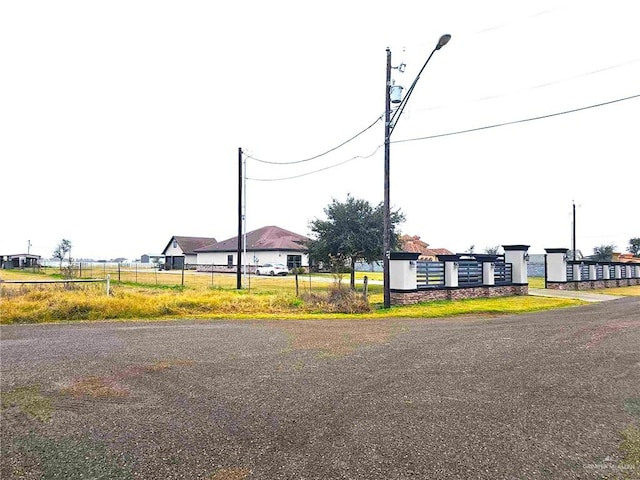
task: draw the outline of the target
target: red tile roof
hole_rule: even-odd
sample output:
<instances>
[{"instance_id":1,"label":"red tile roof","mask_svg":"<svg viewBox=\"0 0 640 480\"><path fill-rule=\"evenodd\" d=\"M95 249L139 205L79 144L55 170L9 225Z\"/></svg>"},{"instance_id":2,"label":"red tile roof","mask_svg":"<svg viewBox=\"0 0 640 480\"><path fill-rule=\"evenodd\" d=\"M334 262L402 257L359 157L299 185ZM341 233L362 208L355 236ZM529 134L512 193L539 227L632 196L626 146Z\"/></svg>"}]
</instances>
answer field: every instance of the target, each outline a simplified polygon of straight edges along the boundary
<instances>
[{"instance_id":1,"label":"red tile roof","mask_svg":"<svg viewBox=\"0 0 640 480\"><path fill-rule=\"evenodd\" d=\"M306 237L276 226L266 226L259 229L246 233L247 241L246 246L247 250L255 251L260 250L278 250L301 251L305 250L305 246L300 243L310 240ZM202 252L237 251L238 237L236 236L209 246L197 249L197 252L204 253Z\"/></svg>"}]
</instances>

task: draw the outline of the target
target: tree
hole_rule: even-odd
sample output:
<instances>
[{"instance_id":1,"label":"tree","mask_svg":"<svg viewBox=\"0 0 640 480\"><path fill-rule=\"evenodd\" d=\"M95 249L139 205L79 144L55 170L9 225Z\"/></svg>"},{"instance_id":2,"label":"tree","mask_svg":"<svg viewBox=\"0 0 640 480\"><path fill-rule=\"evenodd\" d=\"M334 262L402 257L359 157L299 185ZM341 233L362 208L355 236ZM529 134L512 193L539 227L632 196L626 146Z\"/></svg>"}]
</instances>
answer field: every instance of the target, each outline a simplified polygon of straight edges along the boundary
<instances>
[{"instance_id":1,"label":"tree","mask_svg":"<svg viewBox=\"0 0 640 480\"><path fill-rule=\"evenodd\" d=\"M359 261L372 262L382 259L383 255L384 208L382 202L374 208L370 203L364 200L353 198L349 193L345 202L341 203L335 199L324 210L328 220L316 219L310 222L309 226L315 238L306 243L307 252L312 260L328 263L334 272L346 266L350 267L350 287L355 290L355 263ZM404 221L404 215L399 211L391 211L391 248L396 249L399 244L399 236L396 230L397 225Z\"/></svg>"},{"instance_id":2,"label":"tree","mask_svg":"<svg viewBox=\"0 0 640 480\"><path fill-rule=\"evenodd\" d=\"M62 270L62 262L66 255L69 254L69 264L71 264L71 255L70 255L72 244L70 240L66 239L62 239L57 246L53 253L53 258L60 260L60 267Z\"/></svg>"},{"instance_id":3,"label":"tree","mask_svg":"<svg viewBox=\"0 0 640 480\"><path fill-rule=\"evenodd\" d=\"M634 257L640 257L640 237L634 237L636 238L631 238L629 241L629 246L627 247L627 251L631 253Z\"/></svg>"},{"instance_id":4,"label":"tree","mask_svg":"<svg viewBox=\"0 0 640 480\"><path fill-rule=\"evenodd\" d=\"M607 245L603 245L596 247L594 247L593 251L594 255L593 256L595 261L611 261L614 252L616 248L616 246L612 244Z\"/></svg>"},{"instance_id":5,"label":"tree","mask_svg":"<svg viewBox=\"0 0 640 480\"><path fill-rule=\"evenodd\" d=\"M499 255L500 253L501 247L498 245L499 246L485 247L485 252L486 254L495 255Z\"/></svg>"},{"instance_id":6,"label":"tree","mask_svg":"<svg viewBox=\"0 0 640 480\"><path fill-rule=\"evenodd\" d=\"M471 245L467 250L466 254L467 253L470 254L474 254L475 252L475 245Z\"/></svg>"}]
</instances>

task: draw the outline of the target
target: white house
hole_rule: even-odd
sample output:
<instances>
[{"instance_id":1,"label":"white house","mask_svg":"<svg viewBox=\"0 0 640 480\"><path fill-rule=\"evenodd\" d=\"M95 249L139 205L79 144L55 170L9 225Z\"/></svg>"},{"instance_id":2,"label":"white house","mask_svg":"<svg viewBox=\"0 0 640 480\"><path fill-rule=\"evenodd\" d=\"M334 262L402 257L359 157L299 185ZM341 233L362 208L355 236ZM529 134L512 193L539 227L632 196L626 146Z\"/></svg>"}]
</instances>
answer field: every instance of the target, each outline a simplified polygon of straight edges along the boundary
<instances>
[{"instance_id":1,"label":"white house","mask_svg":"<svg viewBox=\"0 0 640 480\"><path fill-rule=\"evenodd\" d=\"M168 270L185 268L190 265L196 266L197 258L196 249L217 243L215 238L199 237L173 236L161 254L165 257L164 268Z\"/></svg>"},{"instance_id":2,"label":"white house","mask_svg":"<svg viewBox=\"0 0 640 480\"><path fill-rule=\"evenodd\" d=\"M309 261L308 256L305 252L304 242L309 241L307 237L295 233L276 226L266 226L259 229L246 233L246 259L244 256L245 246L242 238L242 252L240 260L240 265L259 266L268 263L280 263L285 265L290 269L296 267L309 267ZM203 266L223 266L230 267L237 266L238 236L195 250L197 257L197 264Z\"/></svg>"}]
</instances>

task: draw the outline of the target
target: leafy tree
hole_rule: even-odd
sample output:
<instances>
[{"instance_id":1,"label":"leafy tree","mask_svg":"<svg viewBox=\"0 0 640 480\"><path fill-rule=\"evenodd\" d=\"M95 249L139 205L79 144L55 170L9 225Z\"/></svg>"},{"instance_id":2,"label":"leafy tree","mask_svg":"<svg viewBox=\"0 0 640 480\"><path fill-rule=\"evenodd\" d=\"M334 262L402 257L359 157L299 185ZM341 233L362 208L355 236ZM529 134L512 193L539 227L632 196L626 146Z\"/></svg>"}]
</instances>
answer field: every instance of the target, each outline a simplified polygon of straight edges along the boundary
<instances>
[{"instance_id":1,"label":"leafy tree","mask_svg":"<svg viewBox=\"0 0 640 480\"><path fill-rule=\"evenodd\" d=\"M593 250L594 256L593 254L594 260L601 261L611 261L614 252L616 248L616 246L612 244L608 245L603 245L596 247L595 246Z\"/></svg>"},{"instance_id":2,"label":"leafy tree","mask_svg":"<svg viewBox=\"0 0 640 480\"><path fill-rule=\"evenodd\" d=\"M57 246L53 253L53 258L60 260L60 267L62 270L62 262L66 255L69 254L69 262L71 265L71 255L70 255L72 244L70 240L66 239L62 239Z\"/></svg>"},{"instance_id":3,"label":"leafy tree","mask_svg":"<svg viewBox=\"0 0 640 480\"><path fill-rule=\"evenodd\" d=\"M634 237L636 238L631 238L629 241L629 246L627 247L627 251L631 253L635 257L640 257L640 237Z\"/></svg>"},{"instance_id":4,"label":"leafy tree","mask_svg":"<svg viewBox=\"0 0 640 480\"><path fill-rule=\"evenodd\" d=\"M335 199L324 210L327 220L316 219L310 222L310 228L315 238L306 243L307 251L311 259L330 264L334 272L338 272L346 266L350 267L350 287L355 290L355 262L360 261L371 262L379 260L383 257L384 207L382 203L374 208L370 203L364 200L354 198L349 194L345 202L340 202ZM404 221L404 215L399 211L391 211L391 249L397 249L399 244L399 236L396 230L398 224Z\"/></svg>"}]
</instances>

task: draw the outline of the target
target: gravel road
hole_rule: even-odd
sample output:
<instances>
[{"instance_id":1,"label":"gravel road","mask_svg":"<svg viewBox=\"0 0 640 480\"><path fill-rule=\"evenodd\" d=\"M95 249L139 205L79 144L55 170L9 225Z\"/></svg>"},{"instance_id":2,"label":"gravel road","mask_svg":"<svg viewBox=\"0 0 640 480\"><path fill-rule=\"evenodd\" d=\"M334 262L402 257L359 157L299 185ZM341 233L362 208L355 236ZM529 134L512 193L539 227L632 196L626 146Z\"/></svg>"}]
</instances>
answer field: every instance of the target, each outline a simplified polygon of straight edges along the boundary
<instances>
[{"instance_id":1,"label":"gravel road","mask_svg":"<svg viewBox=\"0 0 640 480\"><path fill-rule=\"evenodd\" d=\"M615 478L627 474L620 449L624 429L640 426L640 298L628 298L548 312L515 316L404 320L222 321L110 322L4 326L0 327L2 411L0 478L7 479L27 478L182 479L242 480L247 479L568 479Z\"/></svg>"}]
</instances>

